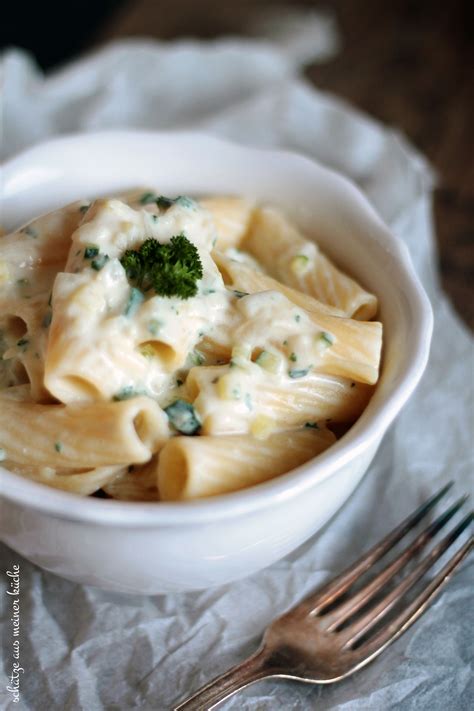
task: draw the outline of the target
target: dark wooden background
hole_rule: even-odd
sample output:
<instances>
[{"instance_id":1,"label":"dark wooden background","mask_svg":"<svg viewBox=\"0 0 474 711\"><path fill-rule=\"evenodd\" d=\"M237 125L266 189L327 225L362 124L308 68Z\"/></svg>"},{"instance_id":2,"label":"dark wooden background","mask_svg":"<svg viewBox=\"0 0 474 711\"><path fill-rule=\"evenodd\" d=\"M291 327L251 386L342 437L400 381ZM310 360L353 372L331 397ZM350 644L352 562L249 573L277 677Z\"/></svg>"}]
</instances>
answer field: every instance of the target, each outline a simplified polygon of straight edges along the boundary
<instances>
[{"instance_id":1,"label":"dark wooden background","mask_svg":"<svg viewBox=\"0 0 474 711\"><path fill-rule=\"evenodd\" d=\"M307 67L306 76L319 88L338 94L386 124L398 127L427 156L438 172L439 182L435 197L435 218L443 285L463 320L474 328L473 268L474 264L474 42L474 0L294 0L114 0L96 0L93 5L84 0L56 5L56 12L68 13L67 26L81 28L82 36L72 41L71 31L60 35L70 39L70 54L94 47L106 41L127 36L145 36L171 40L182 36L208 38L244 32L255 8L301 6L331 11L336 17L342 37L342 51L332 61ZM54 44L54 39L44 48L36 45L41 35L36 31L30 35L31 47L46 67L68 58L67 50ZM43 21L50 5L38 4ZM21 44L13 35L18 24L12 24L10 43Z\"/></svg>"},{"instance_id":2,"label":"dark wooden background","mask_svg":"<svg viewBox=\"0 0 474 711\"><path fill-rule=\"evenodd\" d=\"M435 218L443 285L462 318L474 329L474 93L473 89L474 61L474 2L423 0L335 0L328 2L313 0L291 2L203 0L196 2L192 0L129 0L108 21L97 39L109 39L130 35L147 35L166 40L186 35L207 38L244 31L255 6L306 6L333 11L337 19L343 40L342 51L333 61L308 67L305 74L316 86L340 95L387 124L399 127L420 150L426 154L439 173L439 182L435 197Z\"/></svg>"}]
</instances>

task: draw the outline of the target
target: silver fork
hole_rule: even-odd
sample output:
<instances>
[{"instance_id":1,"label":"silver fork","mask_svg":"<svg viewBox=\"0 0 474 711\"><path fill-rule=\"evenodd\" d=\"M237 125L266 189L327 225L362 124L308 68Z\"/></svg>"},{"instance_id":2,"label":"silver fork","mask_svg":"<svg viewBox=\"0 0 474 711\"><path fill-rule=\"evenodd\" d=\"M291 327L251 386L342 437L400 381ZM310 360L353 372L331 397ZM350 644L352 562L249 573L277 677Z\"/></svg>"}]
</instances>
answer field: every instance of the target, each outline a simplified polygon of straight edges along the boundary
<instances>
[{"instance_id":1,"label":"silver fork","mask_svg":"<svg viewBox=\"0 0 474 711\"><path fill-rule=\"evenodd\" d=\"M436 576L426 583L423 590L411 601L403 601L404 596L423 576L470 524L473 517L472 511L444 538L393 588L381 598L381 593L385 586L440 531L462 506L468 496L462 497L435 520L397 557L371 580L351 595L345 595L357 580L390 550L415 526L428 514L451 487L451 482L426 502L355 563L325 586L277 619L266 629L261 646L252 656L212 681L174 709L174 711L201 711L213 709L222 701L256 681L270 677L298 680L314 684L329 684L343 679L372 661L420 617L472 548L474 541L472 536L450 559ZM403 607L394 617L382 624L382 620L402 601Z\"/></svg>"}]
</instances>

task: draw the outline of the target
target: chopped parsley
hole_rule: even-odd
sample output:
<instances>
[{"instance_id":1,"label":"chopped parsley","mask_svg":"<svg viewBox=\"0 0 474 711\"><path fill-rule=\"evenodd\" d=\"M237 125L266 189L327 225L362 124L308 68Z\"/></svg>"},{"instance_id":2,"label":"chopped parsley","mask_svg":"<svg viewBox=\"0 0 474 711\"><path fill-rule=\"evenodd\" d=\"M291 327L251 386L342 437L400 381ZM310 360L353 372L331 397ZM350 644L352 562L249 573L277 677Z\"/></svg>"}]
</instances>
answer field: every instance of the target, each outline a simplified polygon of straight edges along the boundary
<instances>
[{"instance_id":1,"label":"chopped parsley","mask_svg":"<svg viewBox=\"0 0 474 711\"><path fill-rule=\"evenodd\" d=\"M99 247L95 245L89 245L85 248L84 253L84 259L92 259L98 256L99 254Z\"/></svg>"},{"instance_id":2,"label":"chopped parsley","mask_svg":"<svg viewBox=\"0 0 474 711\"><path fill-rule=\"evenodd\" d=\"M199 431L201 427L201 423L196 413L192 404L181 399L177 399L167 407L164 410L168 416L171 425L179 432L186 435L196 435Z\"/></svg>"},{"instance_id":3,"label":"chopped parsley","mask_svg":"<svg viewBox=\"0 0 474 711\"><path fill-rule=\"evenodd\" d=\"M90 206L90 204L86 204L88 205L83 205L79 207L79 211L83 214L85 214L88 210Z\"/></svg>"},{"instance_id":4,"label":"chopped parsley","mask_svg":"<svg viewBox=\"0 0 474 711\"><path fill-rule=\"evenodd\" d=\"M52 320L52 313L51 311L47 311L44 316L42 320L42 327L47 329L50 325Z\"/></svg>"},{"instance_id":5,"label":"chopped parsley","mask_svg":"<svg viewBox=\"0 0 474 711\"><path fill-rule=\"evenodd\" d=\"M288 371L288 374L290 378L295 379L301 378L307 375L310 369L311 368L308 368L304 369L292 369Z\"/></svg>"},{"instance_id":6,"label":"chopped parsley","mask_svg":"<svg viewBox=\"0 0 474 711\"><path fill-rule=\"evenodd\" d=\"M125 386L114 395L113 398L114 401L121 401L131 399L140 396L144 394L144 392L136 389L132 386Z\"/></svg>"},{"instance_id":7,"label":"chopped parsley","mask_svg":"<svg viewBox=\"0 0 474 711\"><path fill-rule=\"evenodd\" d=\"M38 232L33 226L29 225L22 230L22 232L23 232L27 235L32 238L37 238L38 236Z\"/></svg>"},{"instance_id":8,"label":"chopped parsley","mask_svg":"<svg viewBox=\"0 0 474 711\"><path fill-rule=\"evenodd\" d=\"M109 259L109 257L107 254L103 254L99 253L97 257L92 260L91 265L92 269L96 271L100 271L105 265Z\"/></svg>"},{"instance_id":9,"label":"chopped parsley","mask_svg":"<svg viewBox=\"0 0 474 711\"><path fill-rule=\"evenodd\" d=\"M186 208L195 208L195 201L191 198L187 196L179 196L175 198L169 198L162 195L156 198L156 203L158 208L166 210L175 204L179 205Z\"/></svg>"},{"instance_id":10,"label":"chopped parsley","mask_svg":"<svg viewBox=\"0 0 474 711\"><path fill-rule=\"evenodd\" d=\"M164 196L160 196L155 199L158 208L163 209L167 209L173 205L174 204L174 200L170 198Z\"/></svg>"},{"instance_id":11,"label":"chopped parsley","mask_svg":"<svg viewBox=\"0 0 474 711\"><path fill-rule=\"evenodd\" d=\"M293 362L295 362L297 361L297 357L295 353L293 352L292 352L289 357L289 360Z\"/></svg>"},{"instance_id":12,"label":"chopped parsley","mask_svg":"<svg viewBox=\"0 0 474 711\"><path fill-rule=\"evenodd\" d=\"M144 295L138 288L132 287L130 291L129 297L124 311L124 315L128 317L133 317L144 300Z\"/></svg>"},{"instance_id":13,"label":"chopped parsley","mask_svg":"<svg viewBox=\"0 0 474 711\"><path fill-rule=\"evenodd\" d=\"M233 399L239 400L241 397L241 393L240 386L238 385L234 387L231 392Z\"/></svg>"},{"instance_id":14,"label":"chopped parsley","mask_svg":"<svg viewBox=\"0 0 474 711\"><path fill-rule=\"evenodd\" d=\"M143 205L149 204L155 202L157 202L157 197L155 193L149 192L145 192L147 193L143 193L139 199L139 202Z\"/></svg>"},{"instance_id":15,"label":"chopped parsley","mask_svg":"<svg viewBox=\"0 0 474 711\"><path fill-rule=\"evenodd\" d=\"M304 274L308 270L309 266L309 259L306 255L300 254L293 257L290 262L290 269L295 275L300 276Z\"/></svg>"},{"instance_id":16,"label":"chopped parsley","mask_svg":"<svg viewBox=\"0 0 474 711\"><path fill-rule=\"evenodd\" d=\"M319 430L320 429L318 424L316 423L318 422L310 422L310 421L305 423L304 427L307 428Z\"/></svg>"},{"instance_id":17,"label":"chopped parsley","mask_svg":"<svg viewBox=\"0 0 474 711\"><path fill-rule=\"evenodd\" d=\"M301 318L300 314L296 314L294 317L294 318L297 323L300 322Z\"/></svg>"},{"instance_id":18,"label":"chopped parsley","mask_svg":"<svg viewBox=\"0 0 474 711\"><path fill-rule=\"evenodd\" d=\"M22 349L23 353L24 352L26 351L29 344L29 340L26 338L21 338L21 339L17 341L17 346Z\"/></svg>"},{"instance_id":19,"label":"chopped parsley","mask_svg":"<svg viewBox=\"0 0 474 711\"><path fill-rule=\"evenodd\" d=\"M193 350L190 354L190 359L193 364L197 366L201 366L205 362L205 358L199 351L195 350Z\"/></svg>"},{"instance_id":20,"label":"chopped parsley","mask_svg":"<svg viewBox=\"0 0 474 711\"><path fill-rule=\"evenodd\" d=\"M172 237L169 243L163 244L154 239L148 239L140 246L139 250L126 250L120 261L127 274L128 279L136 284L138 288L144 291L153 288L157 294L168 297L175 296L182 299L186 299L196 295L197 291L197 281L203 277L202 265L197 248L182 233Z\"/></svg>"},{"instance_id":21,"label":"chopped parsley","mask_svg":"<svg viewBox=\"0 0 474 711\"><path fill-rule=\"evenodd\" d=\"M237 290L233 290L233 292L238 299L243 298L243 297L248 295L248 293L246 292L241 291Z\"/></svg>"},{"instance_id":22,"label":"chopped parsley","mask_svg":"<svg viewBox=\"0 0 474 711\"><path fill-rule=\"evenodd\" d=\"M56 452L61 453L63 448L63 446L61 442L57 441L54 445L54 448Z\"/></svg>"},{"instance_id":23,"label":"chopped parsley","mask_svg":"<svg viewBox=\"0 0 474 711\"><path fill-rule=\"evenodd\" d=\"M157 319L151 319L148 324L148 325L147 329L150 334L156 336L163 325L163 323Z\"/></svg>"},{"instance_id":24,"label":"chopped parsley","mask_svg":"<svg viewBox=\"0 0 474 711\"><path fill-rule=\"evenodd\" d=\"M29 285L29 280L26 278L21 278L16 281L17 285L21 286L25 286Z\"/></svg>"},{"instance_id":25,"label":"chopped parsley","mask_svg":"<svg viewBox=\"0 0 474 711\"><path fill-rule=\"evenodd\" d=\"M335 340L334 336L326 331L322 331L320 335L321 340L325 343L327 347L331 346L334 344Z\"/></svg>"}]
</instances>

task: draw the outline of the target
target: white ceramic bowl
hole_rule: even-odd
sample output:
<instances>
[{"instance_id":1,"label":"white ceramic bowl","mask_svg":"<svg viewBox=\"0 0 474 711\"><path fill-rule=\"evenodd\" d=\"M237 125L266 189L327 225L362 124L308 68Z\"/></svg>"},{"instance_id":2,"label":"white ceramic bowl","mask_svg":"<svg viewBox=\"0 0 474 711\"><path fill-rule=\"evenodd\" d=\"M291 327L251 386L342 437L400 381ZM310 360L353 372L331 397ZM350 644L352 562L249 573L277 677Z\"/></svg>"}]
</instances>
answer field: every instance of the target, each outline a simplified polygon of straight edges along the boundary
<instances>
[{"instance_id":1,"label":"white ceramic bowl","mask_svg":"<svg viewBox=\"0 0 474 711\"><path fill-rule=\"evenodd\" d=\"M365 473L387 428L416 387L427 361L432 330L431 307L413 269L406 247L391 235L362 194L346 179L300 156L284 152L247 148L195 133L110 132L66 137L33 147L4 165L1 204L2 222L10 229L33 217L74 200L141 185L153 185L164 194L240 194L279 205L343 267L379 296L384 332L382 375L372 400L359 420L341 440L318 458L274 480L241 492L190 503L136 503L86 498L51 489L0 469L3 499L0 532L5 543L41 567L72 580L116 591L150 594L195 589L224 583L248 575L283 557L323 526L350 496Z\"/></svg>"}]
</instances>

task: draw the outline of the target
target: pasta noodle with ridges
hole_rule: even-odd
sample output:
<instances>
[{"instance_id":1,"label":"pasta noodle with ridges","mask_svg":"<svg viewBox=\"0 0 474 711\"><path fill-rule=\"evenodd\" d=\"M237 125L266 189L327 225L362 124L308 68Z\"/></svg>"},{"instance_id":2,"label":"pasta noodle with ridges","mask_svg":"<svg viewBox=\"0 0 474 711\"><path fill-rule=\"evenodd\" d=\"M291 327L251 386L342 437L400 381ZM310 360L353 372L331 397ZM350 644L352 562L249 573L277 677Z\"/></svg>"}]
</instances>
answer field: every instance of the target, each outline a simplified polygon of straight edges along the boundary
<instances>
[{"instance_id":1,"label":"pasta noodle with ridges","mask_svg":"<svg viewBox=\"0 0 474 711\"><path fill-rule=\"evenodd\" d=\"M300 466L336 442L334 431L351 426L367 406L379 374L383 325L373 320L378 300L341 271L279 211L236 196L208 196L200 202L184 195L169 198L146 187L109 197L80 201L40 217L0 240L0 464L18 474L48 486L86 496L100 491L102 496L128 501L165 501L214 496L252 486Z\"/></svg>"},{"instance_id":2,"label":"pasta noodle with ridges","mask_svg":"<svg viewBox=\"0 0 474 711\"><path fill-rule=\"evenodd\" d=\"M336 441L335 436L327 429L308 429L302 430L286 431L271 435L264 440L246 436L198 437L194 438L184 437L171 438L161 453L157 469L158 485L163 500L181 500L205 497L238 490L268 480L300 465L323 451Z\"/></svg>"},{"instance_id":3,"label":"pasta noodle with ridges","mask_svg":"<svg viewBox=\"0 0 474 711\"><path fill-rule=\"evenodd\" d=\"M242 244L243 249L247 250L275 277L289 286L310 295L323 302L341 309L347 317L368 320L375 316L377 309L377 298L363 289L352 279L339 270L318 248L314 242L305 239L294 225L289 222L279 211L273 208L266 207L256 210L250 230Z\"/></svg>"}]
</instances>

